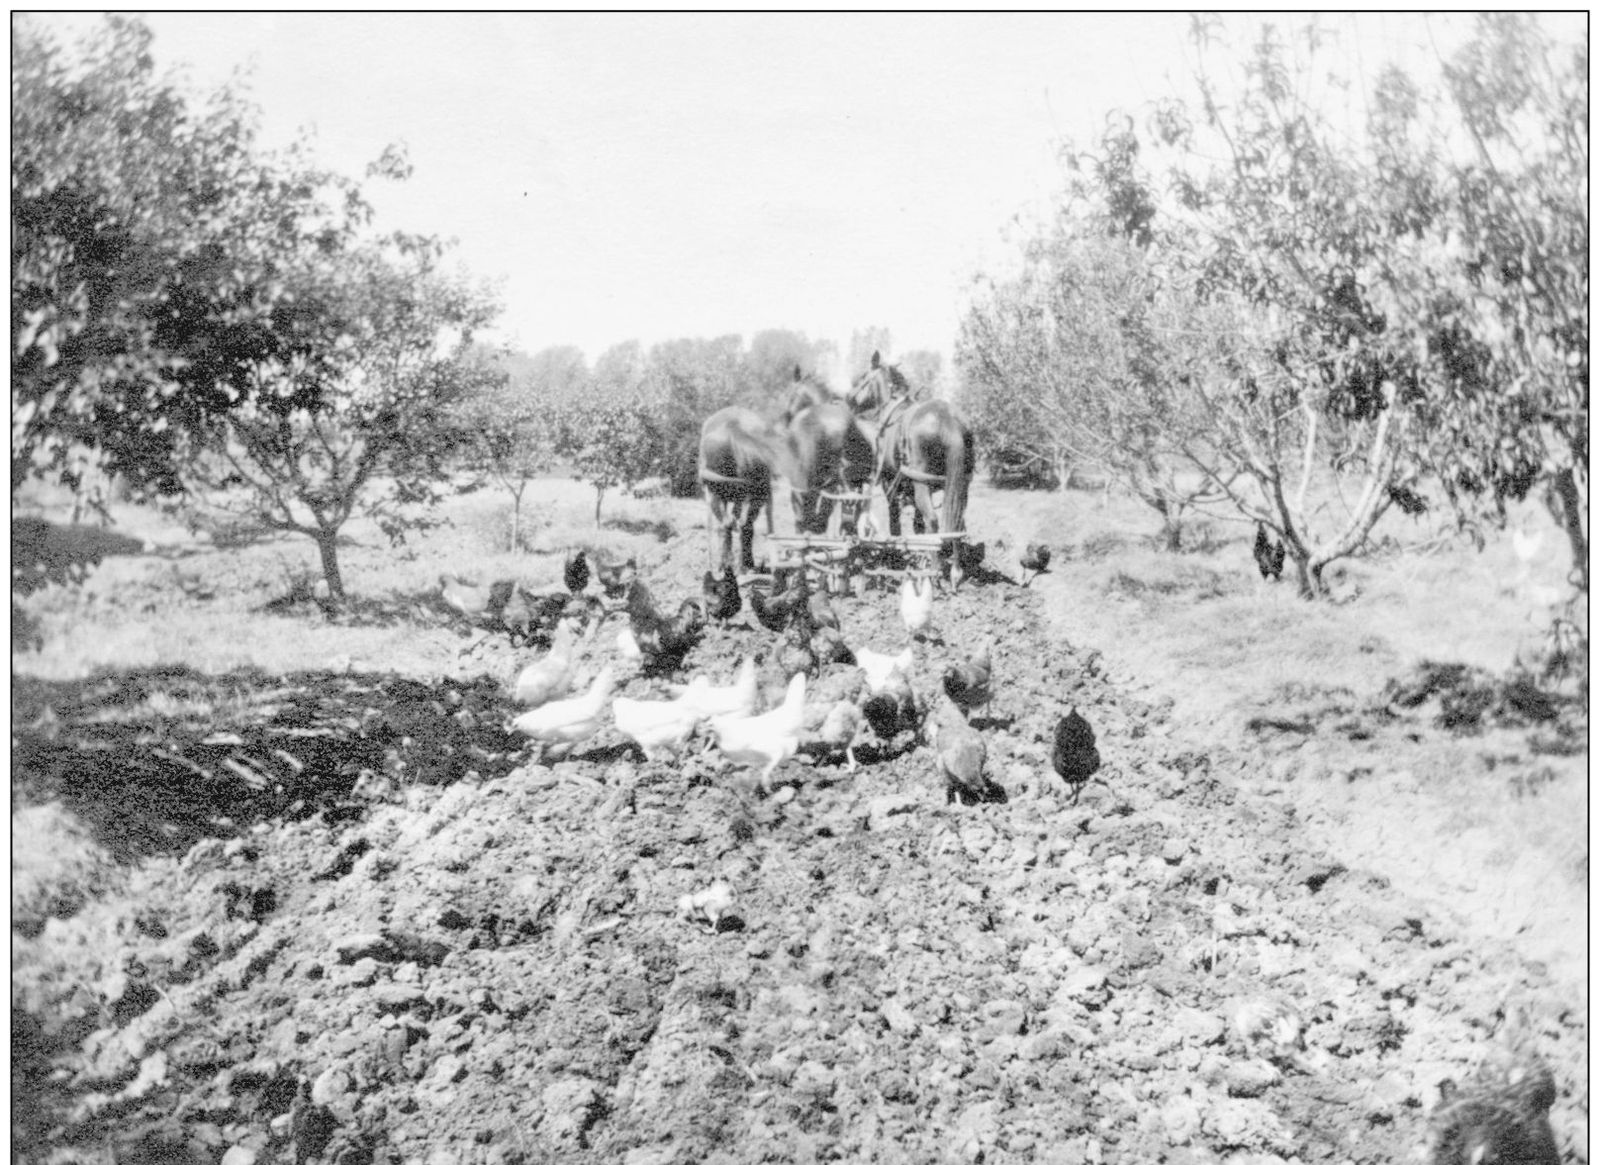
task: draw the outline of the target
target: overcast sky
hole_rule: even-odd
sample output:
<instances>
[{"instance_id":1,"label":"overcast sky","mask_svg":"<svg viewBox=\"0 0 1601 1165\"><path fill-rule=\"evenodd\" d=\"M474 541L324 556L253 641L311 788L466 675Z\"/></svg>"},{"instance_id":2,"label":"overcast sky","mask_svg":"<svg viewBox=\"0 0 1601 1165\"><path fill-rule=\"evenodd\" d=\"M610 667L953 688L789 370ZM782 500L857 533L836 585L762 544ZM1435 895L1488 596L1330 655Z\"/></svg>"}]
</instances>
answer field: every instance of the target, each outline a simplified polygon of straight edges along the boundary
<instances>
[{"instance_id":1,"label":"overcast sky","mask_svg":"<svg viewBox=\"0 0 1601 1165\"><path fill-rule=\"evenodd\" d=\"M184 64L197 87L212 88L245 65L269 145L312 125L323 162L355 176L392 140L406 141L416 174L402 186L373 192L387 223L458 238L460 258L473 273L503 281L502 337L529 351L572 342L593 357L612 343L790 328L845 344L853 327L888 326L897 351L926 346L949 352L972 274L1005 261L1004 228L1015 215L1036 216L1061 182L1054 144L1065 137L1092 142L1113 107L1136 109L1158 98L1189 93L1195 57L1185 15L636 15L172 14L149 16L161 64ZM1329 19L1368 70L1390 51L1431 56L1463 22L1373 15ZM1231 28L1246 37L1267 17L1231 17Z\"/></svg>"}]
</instances>

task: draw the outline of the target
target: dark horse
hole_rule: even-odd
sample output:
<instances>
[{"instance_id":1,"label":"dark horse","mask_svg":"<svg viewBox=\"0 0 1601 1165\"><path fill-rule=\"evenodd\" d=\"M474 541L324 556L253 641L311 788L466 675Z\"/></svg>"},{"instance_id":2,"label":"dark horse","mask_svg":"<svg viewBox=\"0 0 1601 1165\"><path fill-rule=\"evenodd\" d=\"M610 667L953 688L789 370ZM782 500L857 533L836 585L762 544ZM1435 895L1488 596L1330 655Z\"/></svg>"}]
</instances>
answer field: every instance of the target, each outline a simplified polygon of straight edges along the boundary
<instances>
[{"instance_id":1,"label":"dark horse","mask_svg":"<svg viewBox=\"0 0 1601 1165\"><path fill-rule=\"evenodd\" d=\"M731 564L733 532L737 524L740 532L740 570L754 570L754 528L758 514L766 510L768 537L773 533L772 492L775 456L773 431L759 415L746 408L730 407L715 412L703 423L699 447L698 472L706 492L708 507L708 546L715 570ZM720 554L712 540L714 525L720 533Z\"/></svg>"},{"instance_id":2,"label":"dark horse","mask_svg":"<svg viewBox=\"0 0 1601 1165\"><path fill-rule=\"evenodd\" d=\"M872 442L850 407L815 380L804 377L797 365L794 384L782 418L787 427L784 472L790 483L797 531L802 534L827 534L835 500L841 495L861 495L873 477L875 458ZM861 504L841 500L842 525L853 524Z\"/></svg>"},{"instance_id":3,"label":"dark horse","mask_svg":"<svg viewBox=\"0 0 1601 1165\"><path fill-rule=\"evenodd\" d=\"M799 412L808 407L835 402L839 399L814 375L804 373L798 363L794 368L794 376L781 420L784 425L788 425Z\"/></svg>"},{"instance_id":4,"label":"dark horse","mask_svg":"<svg viewBox=\"0 0 1601 1165\"><path fill-rule=\"evenodd\" d=\"M971 431L945 402L913 400L908 382L896 367L883 363L875 350L869 369L856 383L847 399L855 413L875 427L876 463L887 501L891 536L900 535L900 509L907 504L914 505L913 532L964 533L965 507L974 469L974 441ZM941 511L937 514L932 500L935 489L943 492Z\"/></svg>"}]
</instances>

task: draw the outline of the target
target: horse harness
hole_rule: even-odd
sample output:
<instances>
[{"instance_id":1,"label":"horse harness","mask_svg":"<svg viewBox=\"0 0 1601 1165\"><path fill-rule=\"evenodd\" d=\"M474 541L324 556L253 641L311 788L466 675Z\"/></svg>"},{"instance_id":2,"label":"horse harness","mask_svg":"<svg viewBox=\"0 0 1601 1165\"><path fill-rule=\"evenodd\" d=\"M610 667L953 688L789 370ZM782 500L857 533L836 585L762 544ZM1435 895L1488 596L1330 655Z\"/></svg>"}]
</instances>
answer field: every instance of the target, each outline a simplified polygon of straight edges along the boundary
<instances>
[{"instance_id":1,"label":"horse harness","mask_svg":"<svg viewBox=\"0 0 1601 1165\"><path fill-rule=\"evenodd\" d=\"M756 487L746 478L726 476L704 467L700 467L698 475L703 483L736 488L739 492L749 491Z\"/></svg>"},{"instance_id":2,"label":"horse harness","mask_svg":"<svg viewBox=\"0 0 1601 1165\"><path fill-rule=\"evenodd\" d=\"M904 432L899 435L902 453L887 492L894 495L903 480L925 485L942 486L946 479L942 476L928 473L911 467L909 453L910 436ZM901 395L893 398L878 423L878 429L875 439L875 454L881 467L889 463L885 447L886 435L890 430L891 421L913 404L909 396Z\"/></svg>"}]
</instances>

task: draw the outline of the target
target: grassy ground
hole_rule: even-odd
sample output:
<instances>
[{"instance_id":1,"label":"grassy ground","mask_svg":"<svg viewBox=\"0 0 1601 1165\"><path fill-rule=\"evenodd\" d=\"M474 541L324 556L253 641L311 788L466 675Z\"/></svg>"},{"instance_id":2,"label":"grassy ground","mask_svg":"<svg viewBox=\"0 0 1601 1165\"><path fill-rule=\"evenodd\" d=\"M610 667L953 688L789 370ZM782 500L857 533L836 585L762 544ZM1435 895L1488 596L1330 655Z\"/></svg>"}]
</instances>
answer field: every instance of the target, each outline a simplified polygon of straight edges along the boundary
<instances>
[{"instance_id":1,"label":"grassy ground","mask_svg":"<svg viewBox=\"0 0 1601 1165\"><path fill-rule=\"evenodd\" d=\"M998 493L979 483L969 504L970 528L992 543L991 566L1015 575L1017 547L1038 538L1056 548L1051 573L1042 578L1059 630L1076 645L1098 648L1117 680L1172 704L1174 729L1199 742L1262 748L1265 771L1349 860L1425 886L1492 936L1517 938L1531 954L1582 977L1587 865L1585 756L1541 755L1531 732L1500 729L1464 736L1402 728L1354 740L1330 728L1377 703L1387 684L1425 661L1459 662L1502 674L1544 634L1539 600L1563 578L1561 548L1549 521L1531 507L1516 517L1522 530L1545 530L1541 554L1525 565L1505 536L1481 552L1455 542L1422 554L1429 532L1405 518L1391 517L1377 532L1387 549L1334 570L1335 603L1307 604L1290 583L1264 584L1253 567L1249 527L1218 524L1190 532L1191 550L1175 555L1154 547L1155 517L1134 502L1097 493ZM557 585L565 552L578 545L612 559L634 555L646 569L672 536L699 533L703 512L698 501L608 495L596 529L593 491L577 482L536 482L525 497L521 547L508 547L509 498L492 490L461 496L445 509L451 523L396 549L372 527L352 522L341 555L352 609L331 620L306 603L280 614L271 609L297 578L316 572L311 541L286 537L233 548L205 542L150 511L124 506L115 512L118 541L76 587L51 586L13 602L43 646L13 654L14 675L49 680L177 664L219 674L250 666L274 673L305 669L438 673L437 637L450 621L434 600L441 570L480 578L515 577L534 589ZM14 853L13 874L37 890L39 865L59 854L67 880L106 874L69 822L38 819L25 832L60 842ZM1312 722L1318 730L1287 742L1253 737L1250 724L1265 717ZM66 521L67 500L40 493L16 511ZM485 660L467 653L452 666L463 674L485 670Z\"/></svg>"},{"instance_id":2,"label":"grassy ground","mask_svg":"<svg viewBox=\"0 0 1601 1165\"><path fill-rule=\"evenodd\" d=\"M1302 815L1319 823L1336 853L1428 891L1487 935L1509 939L1581 984L1586 972L1588 756L1551 754L1540 732L1493 728L1464 736L1409 724L1354 740L1334 730L1381 702L1387 684L1427 662L1467 664L1501 677L1542 643L1565 572L1564 550L1548 517L1531 504L1514 516L1515 529L1542 537L1539 556L1525 564L1507 533L1479 551L1461 542L1438 543L1428 528L1396 515L1378 527L1379 552L1331 568L1336 602L1310 604L1297 598L1293 583L1263 583L1251 558L1252 529L1243 525L1205 525L1188 536L1197 549L1176 555L1154 548L1155 517L1130 500L1081 492L990 495L980 489L970 512L1003 514L1015 538L1041 539L1057 546L1057 561L1039 585L1053 588L1059 624L1071 642L1102 649L1114 675L1173 703L1175 721L1190 737L1240 748L1257 739ZM1266 718L1300 720L1320 727L1304 740L1273 741L1252 736L1251 721Z\"/></svg>"}]
</instances>

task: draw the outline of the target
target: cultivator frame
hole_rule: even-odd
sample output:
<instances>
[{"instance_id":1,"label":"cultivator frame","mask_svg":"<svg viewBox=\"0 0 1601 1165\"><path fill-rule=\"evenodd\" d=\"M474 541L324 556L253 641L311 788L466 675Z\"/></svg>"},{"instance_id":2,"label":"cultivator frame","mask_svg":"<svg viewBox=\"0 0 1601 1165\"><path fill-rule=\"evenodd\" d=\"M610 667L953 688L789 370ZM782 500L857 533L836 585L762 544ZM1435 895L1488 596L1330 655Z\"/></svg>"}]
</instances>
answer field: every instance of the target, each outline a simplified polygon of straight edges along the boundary
<instances>
[{"instance_id":1,"label":"cultivator frame","mask_svg":"<svg viewBox=\"0 0 1601 1165\"><path fill-rule=\"evenodd\" d=\"M954 559L966 537L965 531L933 534L915 534L886 537L863 537L853 534L772 536L766 541L769 548L768 572L778 581L797 570L806 571L809 582L816 581L829 593L862 593L874 586L894 586L908 570L914 576L942 579L945 573L942 563L948 545L955 543L950 557Z\"/></svg>"}]
</instances>

